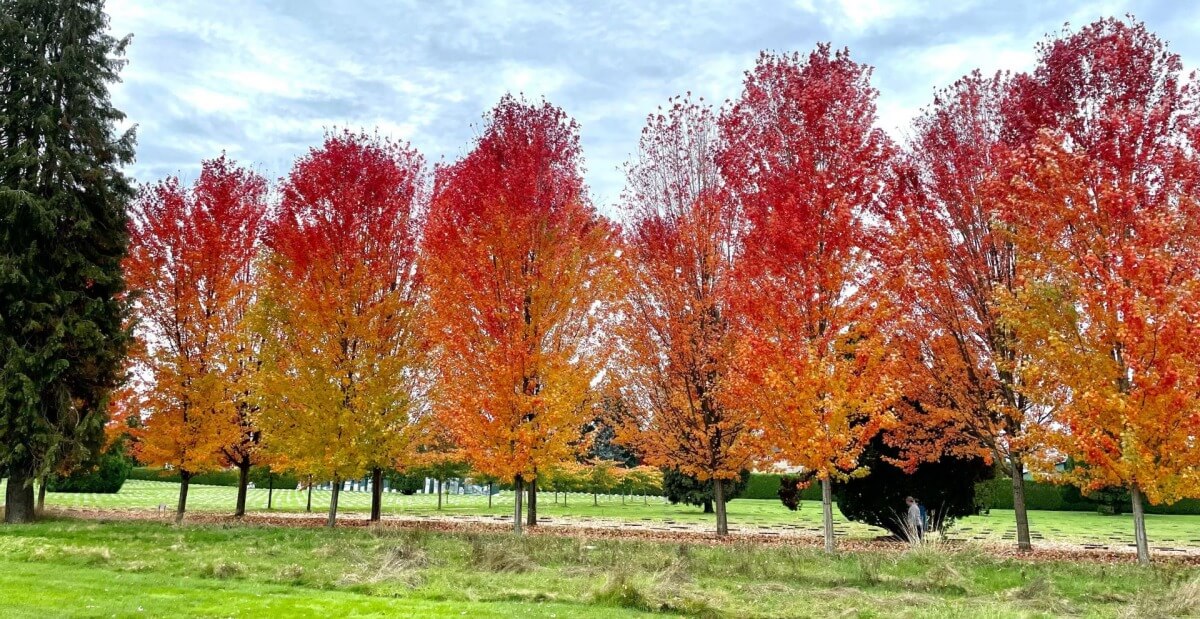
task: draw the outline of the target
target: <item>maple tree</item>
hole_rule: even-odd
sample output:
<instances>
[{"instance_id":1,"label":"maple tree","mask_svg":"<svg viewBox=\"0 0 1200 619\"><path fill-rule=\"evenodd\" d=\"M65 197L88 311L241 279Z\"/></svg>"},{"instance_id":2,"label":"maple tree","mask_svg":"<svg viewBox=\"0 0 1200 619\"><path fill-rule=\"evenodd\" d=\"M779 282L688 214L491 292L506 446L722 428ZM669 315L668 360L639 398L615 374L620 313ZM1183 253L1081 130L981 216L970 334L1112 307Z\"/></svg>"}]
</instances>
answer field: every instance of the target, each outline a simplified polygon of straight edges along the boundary
<instances>
[{"instance_id":1,"label":"maple tree","mask_svg":"<svg viewBox=\"0 0 1200 619\"><path fill-rule=\"evenodd\" d=\"M244 423L245 392L236 389L246 353L240 345L245 309L253 296L252 264L257 254L267 211L267 184L264 178L223 157L202 162L200 175L190 188L184 187L175 176L145 188L133 206L129 225L131 248L124 265L127 283L138 292L135 311L139 319L136 330L146 350L140 358L149 383L137 396L145 424L135 431L138 458L146 462L175 467L180 473L181 484L175 521L183 521L191 476L223 466L226 450L238 450L253 430ZM239 508L244 510L244 493L239 495Z\"/></svg>"},{"instance_id":2,"label":"maple tree","mask_svg":"<svg viewBox=\"0 0 1200 619\"><path fill-rule=\"evenodd\" d=\"M471 471L461 451L454 442L451 432L435 418L425 417L420 421L423 425L414 450L408 459L406 468L412 473L431 478L435 481L435 488L437 495L437 510L441 512L443 501L444 483L447 478L460 478L468 475Z\"/></svg>"},{"instance_id":3,"label":"maple tree","mask_svg":"<svg viewBox=\"0 0 1200 619\"><path fill-rule=\"evenodd\" d=\"M909 319L899 323L895 344L900 348L906 396L895 406L902 423L885 437L889 443L901 447L901 464L911 472L921 463L935 462L945 454L967 459L978 456L999 464L1012 480L1018 547L1024 551L1032 547L1023 489L1028 461L1047 455L1043 433L1050 418L1025 395L1026 343L1021 340L1021 328L1002 318L997 291L1016 292L1026 260L1002 224L1008 208L1021 208L1007 201L1010 154L1016 146L1007 110L1010 76L1001 73L987 79L976 71L936 94L934 102L915 120L909 152L902 166L900 196L886 214L892 230L891 241L882 248L890 284Z\"/></svg>"},{"instance_id":4,"label":"maple tree","mask_svg":"<svg viewBox=\"0 0 1200 619\"><path fill-rule=\"evenodd\" d=\"M642 495L643 503L648 503L648 495L653 494L661 494L663 490L663 477L662 470L656 467L645 465L641 465L627 469L624 476L628 484L629 492Z\"/></svg>"},{"instance_id":5,"label":"maple tree","mask_svg":"<svg viewBox=\"0 0 1200 619\"><path fill-rule=\"evenodd\" d=\"M558 493L563 493L563 504L567 506L570 492L580 492L586 489L590 475L589 467L582 463L574 461L568 461L553 465L539 476L540 486L543 490L551 490L554 494L554 502L558 503Z\"/></svg>"},{"instance_id":6,"label":"maple tree","mask_svg":"<svg viewBox=\"0 0 1200 619\"><path fill-rule=\"evenodd\" d=\"M263 431L262 443L282 465L308 475L334 480L327 525L334 526L341 482L371 472L375 485L371 518L380 519L382 474L409 452L412 422L419 412L413 398L420 374L421 352L418 340L420 291L415 269L422 218L423 157L409 145L368 134L343 131L327 135L323 144L298 160L282 183L278 214L269 229L261 299L256 311L256 329L262 339L261 368L254 374L260 409L254 418Z\"/></svg>"},{"instance_id":7,"label":"maple tree","mask_svg":"<svg viewBox=\"0 0 1200 619\"><path fill-rule=\"evenodd\" d=\"M747 229L735 273L734 313L740 325L742 358L735 394L757 406L758 430L774 458L809 469L822 483L825 549L833 551L832 481L863 472L856 460L873 436L892 421L887 407L893 398L883 324L889 312L875 280L880 240L886 237L880 223L884 193L890 185L894 146L874 124L876 91L870 86L870 69L851 60L848 52L821 45L808 55L763 53L746 78L742 95L720 119L725 148L719 156L725 182L746 213Z\"/></svg>"},{"instance_id":8,"label":"maple tree","mask_svg":"<svg viewBox=\"0 0 1200 619\"><path fill-rule=\"evenodd\" d=\"M619 468L615 461L599 459L588 463L586 481L593 498L593 505L598 506L598 493L608 494L619 485L623 475L623 469Z\"/></svg>"},{"instance_id":9,"label":"maple tree","mask_svg":"<svg viewBox=\"0 0 1200 619\"><path fill-rule=\"evenodd\" d=\"M591 410L599 399L592 387L602 368L607 351L599 333L614 292L615 228L595 211L585 196L577 125L563 111L545 102L538 106L506 95L487 117L486 124L473 149L458 162L437 170L421 270L430 287L428 334L438 373L432 396L437 413L475 470L515 484L514 528L520 530L524 483L529 482L529 524L536 524L536 482L541 471L572 458L582 425L595 416Z\"/></svg>"},{"instance_id":10,"label":"maple tree","mask_svg":"<svg viewBox=\"0 0 1200 619\"><path fill-rule=\"evenodd\" d=\"M1110 487L1128 487L1133 507L1136 546L1140 562L1149 562L1143 503L1161 504L1200 494L1200 448L1200 327L1195 319L1200 304L1200 164L1194 146L1200 133L1195 93L1180 80L1181 60L1141 23L1106 19L1040 45L1037 69L1016 84L1019 118L1027 130L1038 132L1019 156L1020 174L1012 183L1014 238L1037 266L1026 275L1026 284L1007 299L1008 318L1037 342L1031 349L1038 401L1056 420L1053 446L1082 465L1059 474L1086 491Z\"/></svg>"},{"instance_id":11,"label":"maple tree","mask_svg":"<svg viewBox=\"0 0 1200 619\"><path fill-rule=\"evenodd\" d=\"M634 448L649 465L675 469L702 482L714 481L717 535L728 533L725 493L728 481L736 479L757 454L752 420L758 413L727 395L727 374L734 370L736 342L729 317L730 281L744 228L740 210L724 186L716 160L721 145L716 116L708 105L676 97L665 111L648 117L635 159L627 168L627 182L623 200L627 223L624 245L628 286L621 328L621 387L630 404L618 425L618 440Z\"/></svg>"}]
</instances>

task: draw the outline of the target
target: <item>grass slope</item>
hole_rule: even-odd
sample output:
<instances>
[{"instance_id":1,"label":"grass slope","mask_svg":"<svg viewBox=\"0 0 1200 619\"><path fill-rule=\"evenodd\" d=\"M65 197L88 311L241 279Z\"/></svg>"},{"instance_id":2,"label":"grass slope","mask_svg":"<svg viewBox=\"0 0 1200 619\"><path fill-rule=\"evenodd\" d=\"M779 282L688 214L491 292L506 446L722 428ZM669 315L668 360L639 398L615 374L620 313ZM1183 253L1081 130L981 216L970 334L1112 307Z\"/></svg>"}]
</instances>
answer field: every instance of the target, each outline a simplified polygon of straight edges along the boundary
<instances>
[{"instance_id":1,"label":"grass slope","mask_svg":"<svg viewBox=\"0 0 1200 619\"><path fill-rule=\"evenodd\" d=\"M902 553L844 553L832 557L811 549L747 545L720 547L492 534L469 535L387 530L319 530L229 526L174 526L152 523L52 520L32 525L0 527L0 595L6 616L430 616L589 617L634 616L647 612L703 616L1017 617L1074 614L1093 616L1180 616L1200 610L1200 577L1194 568L1003 561L970 552L948 553L929 548Z\"/></svg>"}]
</instances>

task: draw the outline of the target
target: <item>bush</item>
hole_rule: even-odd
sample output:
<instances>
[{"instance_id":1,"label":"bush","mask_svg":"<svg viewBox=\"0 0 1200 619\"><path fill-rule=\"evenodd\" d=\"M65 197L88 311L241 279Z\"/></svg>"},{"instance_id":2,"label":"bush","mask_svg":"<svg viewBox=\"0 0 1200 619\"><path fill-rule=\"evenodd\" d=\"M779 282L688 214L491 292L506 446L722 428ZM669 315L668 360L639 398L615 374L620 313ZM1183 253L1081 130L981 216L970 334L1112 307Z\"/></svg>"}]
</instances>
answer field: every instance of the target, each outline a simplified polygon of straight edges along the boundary
<instances>
[{"instance_id":1,"label":"bush","mask_svg":"<svg viewBox=\"0 0 1200 619\"><path fill-rule=\"evenodd\" d=\"M390 487L405 495L412 495L424 488L424 475L416 473L391 472L384 475Z\"/></svg>"},{"instance_id":2,"label":"bush","mask_svg":"<svg viewBox=\"0 0 1200 619\"><path fill-rule=\"evenodd\" d=\"M839 510L850 520L878 526L902 537L906 496L912 496L925 505L931 520L939 527L959 518L980 513L975 498L976 482L993 475L993 468L981 459L966 460L948 457L920 465L911 475L889 463L886 458L898 457L898 451L885 443L881 437L875 437L860 458L860 464L870 469L869 475L834 484Z\"/></svg>"},{"instance_id":3,"label":"bush","mask_svg":"<svg viewBox=\"0 0 1200 619\"><path fill-rule=\"evenodd\" d=\"M790 477L796 479L796 475L786 475L771 473L751 473L746 490L739 498L769 500L776 500L780 498L779 494L784 479ZM799 500L814 500L819 501L821 497L819 485L812 484L800 491Z\"/></svg>"},{"instance_id":4,"label":"bush","mask_svg":"<svg viewBox=\"0 0 1200 619\"><path fill-rule=\"evenodd\" d=\"M780 487L780 480L782 476L778 474L758 473L752 473L749 478L746 489L741 498L754 499L773 499L777 498L777 493Z\"/></svg>"},{"instance_id":5,"label":"bush","mask_svg":"<svg viewBox=\"0 0 1200 619\"><path fill-rule=\"evenodd\" d=\"M288 473L272 473L268 467L250 467L249 481L253 482L257 488L265 488L273 484L274 488L296 488L300 481L295 475ZM238 486L239 472L236 468L193 475L189 484L234 487ZM177 483L181 481L178 470L143 467L138 467L131 470L129 479L153 481L163 481Z\"/></svg>"},{"instance_id":6,"label":"bush","mask_svg":"<svg viewBox=\"0 0 1200 619\"><path fill-rule=\"evenodd\" d=\"M811 473L792 476L779 476L779 487L777 491L777 495L781 502L791 511L797 511L801 505L801 501L805 500L805 493L810 492L813 487L813 475Z\"/></svg>"},{"instance_id":7,"label":"bush","mask_svg":"<svg viewBox=\"0 0 1200 619\"><path fill-rule=\"evenodd\" d=\"M133 465L120 446L114 446L100 455L95 462L84 465L68 476L50 476L46 481L46 491L51 492L108 493L118 493L129 476Z\"/></svg>"},{"instance_id":8,"label":"bush","mask_svg":"<svg viewBox=\"0 0 1200 619\"><path fill-rule=\"evenodd\" d=\"M712 513L713 493L714 487L712 481L701 482L674 469L663 469L663 493L671 504L683 503L696 506L703 506L705 513ZM732 486L726 485L724 495L726 503L742 495L748 486L750 475L749 471L742 471L741 475Z\"/></svg>"},{"instance_id":9,"label":"bush","mask_svg":"<svg viewBox=\"0 0 1200 619\"><path fill-rule=\"evenodd\" d=\"M1120 508L1122 511L1128 508L1127 494L1117 490L1118 496L1113 498L1108 492L1085 496L1071 486L1026 480L1025 485L1026 507L1030 510L1061 511L1098 511L1107 505L1111 505L1117 501L1123 501ZM985 509L1004 509L1009 510L1013 508L1012 480L1005 477L986 481L980 483L977 491L991 496L990 504L984 505ZM1186 499L1170 505L1146 505L1147 514L1200 515L1200 499ZM981 486L989 486L986 490Z\"/></svg>"}]
</instances>

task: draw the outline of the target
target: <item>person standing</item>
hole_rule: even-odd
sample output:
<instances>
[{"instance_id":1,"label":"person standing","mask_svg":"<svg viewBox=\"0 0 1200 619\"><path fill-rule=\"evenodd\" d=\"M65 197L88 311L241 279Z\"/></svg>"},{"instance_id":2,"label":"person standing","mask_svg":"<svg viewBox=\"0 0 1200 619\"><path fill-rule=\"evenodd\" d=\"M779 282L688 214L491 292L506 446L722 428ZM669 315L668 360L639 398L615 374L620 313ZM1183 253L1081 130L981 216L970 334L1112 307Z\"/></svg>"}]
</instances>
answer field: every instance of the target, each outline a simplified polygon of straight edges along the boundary
<instances>
[{"instance_id":1,"label":"person standing","mask_svg":"<svg viewBox=\"0 0 1200 619\"><path fill-rule=\"evenodd\" d=\"M910 538L915 534L916 539L911 541L923 541L924 529L925 524L922 517L922 511L918 503L914 497L909 496L905 499L907 506L907 516L906 529L909 534Z\"/></svg>"}]
</instances>

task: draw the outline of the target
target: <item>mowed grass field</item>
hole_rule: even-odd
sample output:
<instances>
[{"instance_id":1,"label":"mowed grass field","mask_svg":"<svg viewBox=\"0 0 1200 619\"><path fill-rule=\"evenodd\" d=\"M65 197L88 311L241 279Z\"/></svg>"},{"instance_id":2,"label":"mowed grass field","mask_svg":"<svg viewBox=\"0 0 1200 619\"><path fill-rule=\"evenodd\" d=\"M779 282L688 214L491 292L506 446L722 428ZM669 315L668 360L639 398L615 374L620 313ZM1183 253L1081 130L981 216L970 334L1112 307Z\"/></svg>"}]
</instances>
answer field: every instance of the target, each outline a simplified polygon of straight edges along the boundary
<instances>
[{"instance_id":1,"label":"mowed grass field","mask_svg":"<svg viewBox=\"0 0 1200 619\"><path fill-rule=\"evenodd\" d=\"M4 617L244 616L249 617L613 617L661 615L716 617L1036 617L1048 616L1177 617L1200 612L1200 571L1174 564L1143 568L1136 565L1002 560L973 550L950 552L933 545L899 552L844 552L829 556L816 549L743 543L724 546L505 534L438 533L416 530L344 528L331 530L239 525L174 525L152 522L51 519L30 525L0 526L0 595Z\"/></svg>"},{"instance_id":2,"label":"mowed grass field","mask_svg":"<svg viewBox=\"0 0 1200 619\"><path fill-rule=\"evenodd\" d=\"M567 496L544 493L539 495L539 515L558 521L589 523L617 521L640 526L710 526L714 517L693 506L667 504L661 497L634 498L623 503L619 496L600 496L596 506L591 495L574 494ZM1031 511L1030 518L1034 542L1063 542L1123 550L1134 542L1130 515L1106 516L1088 512L1057 512ZM452 495L443 498L443 508L439 512L435 495L384 493L384 516L401 515L423 517L486 516L501 518L511 515L512 493L502 493L494 497L490 509L486 496ZM806 501L798 512L790 512L777 501L738 499L728 504L731 529L745 532L780 531L820 534L820 504ZM46 500L49 507L75 507L148 510L174 510L178 493L178 483L129 480L118 494L49 493ZM1200 548L1200 516L1147 515L1147 525L1152 547L1161 554ZM947 534L953 540L1005 543L1013 538L1015 527L1011 510L994 510L989 514L959 520ZM188 511L232 513L237 489L233 487L192 485L189 492ZM273 510L281 512L304 512L307 492L290 489L274 489L272 501ZM881 529L847 521L834 509L837 535L852 539L870 539L885 533ZM339 496L340 514L361 514L369 511L369 492L343 492ZM268 489L256 488L248 490L248 510L256 512L267 512ZM327 512L330 492L313 491L313 513Z\"/></svg>"}]
</instances>

